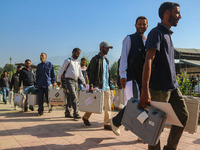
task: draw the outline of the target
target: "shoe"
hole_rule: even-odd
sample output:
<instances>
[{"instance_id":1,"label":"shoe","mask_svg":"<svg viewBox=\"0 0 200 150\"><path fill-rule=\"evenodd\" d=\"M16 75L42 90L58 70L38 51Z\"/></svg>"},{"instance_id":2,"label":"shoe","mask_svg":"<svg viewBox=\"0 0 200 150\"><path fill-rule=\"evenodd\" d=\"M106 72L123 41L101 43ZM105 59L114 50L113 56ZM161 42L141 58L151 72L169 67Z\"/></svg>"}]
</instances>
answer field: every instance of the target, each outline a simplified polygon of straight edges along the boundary
<instances>
[{"instance_id":1,"label":"shoe","mask_svg":"<svg viewBox=\"0 0 200 150\"><path fill-rule=\"evenodd\" d=\"M120 135L120 131L119 127L114 126L113 121L112 123L112 119L109 120L111 128L114 134L118 136Z\"/></svg>"},{"instance_id":2,"label":"shoe","mask_svg":"<svg viewBox=\"0 0 200 150\"><path fill-rule=\"evenodd\" d=\"M139 136L137 140L138 142L142 142L142 140Z\"/></svg>"},{"instance_id":3,"label":"shoe","mask_svg":"<svg viewBox=\"0 0 200 150\"><path fill-rule=\"evenodd\" d=\"M82 119L85 125L87 126L91 126L90 122L88 121L90 120L88 120L83 117L82 118Z\"/></svg>"},{"instance_id":4,"label":"shoe","mask_svg":"<svg viewBox=\"0 0 200 150\"><path fill-rule=\"evenodd\" d=\"M4 104L7 104L7 101L4 101Z\"/></svg>"},{"instance_id":5,"label":"shoe","mask_svg":"<svg viewBox=\"0 0 200 150\"><path fill-rule=\"evenodd\" d=\"M104 130L111 130L112 132L111 126L109 125L104 125Z\"/></svg>"},{"instance_id":6,"label":"shoe","mask_svg":"<svg viewBox=\"0 0 200 150\"><path fill-rule=\"evenodd\" d=\"M14 106L14 110L17 110L18 108L18 106Z\"/></svg>"},{"instance_id":7,"label":"shoe","mask_svg":"<svg viewBox=\"0 0 200 150\"><path fill-rule=\"evenodd\" d=\"M52 111L52 108L50 108L48 112L49 113L53 112Z\"/></svg>"},{"instance_id":8,"label":"shoe","mask_svg":"<svg viewBox=\"0 0 200 150\"><path fill-rule=\"evenodd\" d=\"M73 118L73 116L69 113L65 113L65 117L68 118Z\"/></svg>"},{"instance_id":9,"label":"shoe","mask_svg":"<svg viewBox=\"0 0 200 150\"><path fill-rule=\"evenodd\" d=\"M28 108L24 108L24 112L27 112L28 110Z\"/></svg>"},{"instance_id":10,"label":"shoe","mask_svg":"<svg viewBox=\"0 0 200 150\"><path fill-rule=\"evenodd\" d=\"M74 119L80 119L82 117L78 114L75 114L74 117Z\"/></svg>"},{"instance_id":11,"label":"shoe","mask_svg":"<svg viewBox=\"0 0 200 150\"><path fill-rule=\"evenodd\" d=\"M43 114L43 112L39 112L37 116L42 116Z\"/></svg>"},{"instance_id":12,"label":"shoe","mask_svg":"<svg viewBox=\"0 0 200 150\"><path fill-rule=\"evenodd\" d=\"M33 106L29 106L29 109L32 111L34 111L34 107Z\"/></svg>"}]
</instances>

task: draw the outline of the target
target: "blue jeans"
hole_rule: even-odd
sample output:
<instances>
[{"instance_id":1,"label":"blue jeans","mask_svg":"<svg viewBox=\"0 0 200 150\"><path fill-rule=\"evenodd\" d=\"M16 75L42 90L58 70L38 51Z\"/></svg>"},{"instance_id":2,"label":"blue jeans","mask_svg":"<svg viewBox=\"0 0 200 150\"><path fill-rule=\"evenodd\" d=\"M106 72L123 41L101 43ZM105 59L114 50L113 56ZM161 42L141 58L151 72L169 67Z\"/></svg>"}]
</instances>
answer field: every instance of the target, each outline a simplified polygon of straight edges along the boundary
<instances>
[{"instance_id":1,"label":"blue jeans","mask_svg":"<svg viewBox=\"0 0 200 150\"><path fill-rule=\"evenodd\" d=\"M2 88L3 94L3 102L7 102L6 96L7 97L9 92L9 88L8 87L4 87Z\"/></svg>"},{"instance_id":2,"label":"blue jeans","mask_svg":"<svg viewBox=\"0 0 200 150\"><path fill-rule=\"evenodd\" d=\"M83 86L83 84L78 84L79 88L79 91L82 90Z\"/></svg>"},{"instance_id":3,"label":"blue jeans","mask_svg":"<svg viewBox=\"0 0 200 150\"><path fill-rule=\"evenodd\" d=\"M26 95L25 106L24 107L25 109L29 107L27 107L28 103L28 94L30 94L32 90L36 89L35 88L33 84L32 86L23 86L24 95L25 93Z\"/></svg>"}]
</instances>

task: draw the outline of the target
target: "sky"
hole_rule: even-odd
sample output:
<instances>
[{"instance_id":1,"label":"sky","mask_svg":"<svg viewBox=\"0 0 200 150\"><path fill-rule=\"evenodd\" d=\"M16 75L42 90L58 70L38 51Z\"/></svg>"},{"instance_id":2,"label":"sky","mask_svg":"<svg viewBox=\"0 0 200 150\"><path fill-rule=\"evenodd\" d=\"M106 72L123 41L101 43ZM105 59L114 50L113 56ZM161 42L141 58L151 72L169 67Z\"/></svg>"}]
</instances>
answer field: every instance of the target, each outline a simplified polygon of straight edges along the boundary
<instances>
[{"instance_id":1,"label":"sky","mask_svg":"<svg viewBox=\"0 0 200 150\"><path fill-rule=\"evenodd\" d=\"M108 56L111 55L119 58L121 53L122 43L125 36L135 32L135 21L138 16L146 16L148 20L148 28L145 34L147 37L148 32L157 25L160 20L158 16L158 8L166 0L0 0L0 67L3 67L6 63L10 63L10 58L12 58L12 64L24 62L25 59L30 59L34 62L39 61L40 52L46 52L48 57L63 56L71 54L73 48L78 47L84 52L99 52L99 46L100 42L105 41L109 42L113 47L113 49L109 51ZM181 48L193 48L200 49L200 8L199 10L200 0L176 0L172 1L180 3L180 9L182 17L177 26L170 28L175 32L172 36L174 47Z\"/></svg>"}]
</instances>

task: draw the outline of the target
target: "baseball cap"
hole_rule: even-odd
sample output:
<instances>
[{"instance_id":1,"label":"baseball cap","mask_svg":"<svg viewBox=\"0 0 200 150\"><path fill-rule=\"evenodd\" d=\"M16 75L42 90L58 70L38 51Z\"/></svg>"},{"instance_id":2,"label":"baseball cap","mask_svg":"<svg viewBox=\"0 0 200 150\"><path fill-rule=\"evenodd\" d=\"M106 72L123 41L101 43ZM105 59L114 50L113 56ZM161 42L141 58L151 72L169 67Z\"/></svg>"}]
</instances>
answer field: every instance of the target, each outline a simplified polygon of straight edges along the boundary
<instances>
[{"instance_id":1,"label":"baseball cap","mask_svg":"<svg viewBox=\"0 0 200 150\"><path fill-rule=\"evenodd\" d=\"M104 41L100 43L100 47L104 46L103 47L111 48L112 50L113 46L111 46L108 42Z\"/></svg>"}]
</instances>

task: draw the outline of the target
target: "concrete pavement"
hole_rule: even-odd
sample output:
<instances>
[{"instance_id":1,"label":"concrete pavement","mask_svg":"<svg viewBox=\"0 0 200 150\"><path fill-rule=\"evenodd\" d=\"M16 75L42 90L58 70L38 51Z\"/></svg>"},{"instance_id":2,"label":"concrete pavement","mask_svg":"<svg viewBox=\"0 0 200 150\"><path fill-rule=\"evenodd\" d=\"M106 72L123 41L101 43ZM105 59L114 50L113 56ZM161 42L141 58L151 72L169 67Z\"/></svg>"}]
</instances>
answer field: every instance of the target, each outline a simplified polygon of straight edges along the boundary
<instances>
[{"instance_id":1,"label":"concrete pavement","mask_svg":"<svg viewBox=\"0 0 200 150\"><path fill-rule=\"evenodd\" d=\"M87 127L83 124L82 119L75 121L72 119L68 119L64 117L64 108L60 106L58 107L54 107L52 113L48 113L47 107L45 107L45 111L43 116L39 117L37 115L37 107L35 107L35 111L29 111L25 113L21 111L21 108L15 111L12 105L0 103L0 149L5 150L89 150L87 149L94 150L98 149L101 150L146 150L148 145L137 141L137 137L129 131L125 131L123 126L119 128L121 129L121 136L114 135L111 131L107 131L103 129L103 114L92 114L90 121L93 126ZM178 150L200 150L200 126L199 124L197 133L191 135L185 131L178 146ZM165 128L161 136L161 143L163 147L165 145L169 133L169 129ZM83 116L84 112L80 112L80 115ZM114 116L117 112L113 112Z\"/></svg>"}]
</instances>

